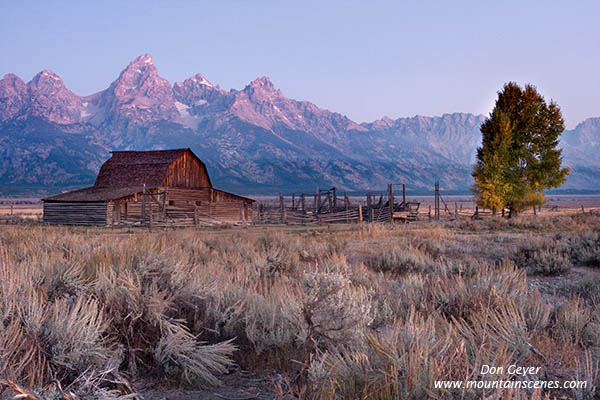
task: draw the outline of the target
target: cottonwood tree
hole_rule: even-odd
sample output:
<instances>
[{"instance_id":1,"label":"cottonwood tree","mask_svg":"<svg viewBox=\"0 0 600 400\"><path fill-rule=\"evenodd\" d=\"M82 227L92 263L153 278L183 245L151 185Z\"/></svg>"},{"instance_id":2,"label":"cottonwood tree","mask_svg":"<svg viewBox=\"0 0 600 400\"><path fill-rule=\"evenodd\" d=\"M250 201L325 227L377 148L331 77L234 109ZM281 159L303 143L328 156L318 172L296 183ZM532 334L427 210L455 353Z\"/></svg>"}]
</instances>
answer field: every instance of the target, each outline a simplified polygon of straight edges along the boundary
<instances>
[{"instance_id":1,"label":"cottonwood tree","mask_svg":"<svg viewBox=\"0 0 600 400\"><path fill-rule=\"evenodd\" d=\"M557 148L560 135L564 130L564 122L559 106L551 100L549 105L531 84L522 88L514 82L506 83L499 93L495 106L488 119L481 125L482 145L477 151L477 161L472 174L476 182L472 190L479 206L495 210L508 208L511 216L527 207L544 204L544 191L560 185L565 181L570 169L562 167L562 150Z\"/></svg>"}]
</instances>

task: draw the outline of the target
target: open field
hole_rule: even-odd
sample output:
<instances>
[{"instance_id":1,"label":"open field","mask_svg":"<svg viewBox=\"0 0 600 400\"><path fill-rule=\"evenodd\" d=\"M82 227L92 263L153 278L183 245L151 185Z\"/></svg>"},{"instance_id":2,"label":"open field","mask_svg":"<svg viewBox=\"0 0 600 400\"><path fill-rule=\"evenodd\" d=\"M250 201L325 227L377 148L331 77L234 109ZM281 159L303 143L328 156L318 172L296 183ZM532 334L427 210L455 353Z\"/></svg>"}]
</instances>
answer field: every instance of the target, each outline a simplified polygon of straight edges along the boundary
<instances>
[{"instance_id":1,"label":"open field","mask_svg":"<svg viewBox=\"0 0 600 400\"><path fill-rule=\"evenodd\" d=\"M4 391L0 398L14 395L21 388L36 391L39 399L94 398L134 398L136 392L148 398L193 399L351 398L356 399L430 398L499 399L593 399L600 380L600 213L568 214L547 212L535 217L468 219L440 223L327 225L306 227L277 226L222 229L115 229L43 226L34 224L0 226L0 377L18 385ZM486 380L586 381L586 387L558 390L451 389L434 387L435 380ZM507 372L510 365L540 368L522 376ZM481 374L483 365L505 367L503 372L493 376Z\"/></svg>"},{"instance_id":2,"label":"open field","mask_svg":"<svg viewBox=\"0 0 600 400\"><path fill-rule=\"evenodd\" d=\"M542 213L556 211L557 209L565 211L580 211L582 206L587 211L600 209L600 195L596 194L591 194L587 195L546 195L547 202L542 208ZM11 215L11 208L14 215L19 215L42 216L42 205L40 200L35 198L0 198L0 215ZM465 211L470 210L474 210L475 206L471 195L444 195L443 200L447 203L449 210L454 210L455 203ZM434 200L434 196L407 196L407 201L421 202L421 211L424 212L429 205L433 206ZM277 203L280 199L275 196L249 196L260 202L267 202ZM364 197L359 197L351 196L350 200L354 203L362 202L366 204ZM529 210L524 213L533 213Z\"/></svg>"}]
</instances>

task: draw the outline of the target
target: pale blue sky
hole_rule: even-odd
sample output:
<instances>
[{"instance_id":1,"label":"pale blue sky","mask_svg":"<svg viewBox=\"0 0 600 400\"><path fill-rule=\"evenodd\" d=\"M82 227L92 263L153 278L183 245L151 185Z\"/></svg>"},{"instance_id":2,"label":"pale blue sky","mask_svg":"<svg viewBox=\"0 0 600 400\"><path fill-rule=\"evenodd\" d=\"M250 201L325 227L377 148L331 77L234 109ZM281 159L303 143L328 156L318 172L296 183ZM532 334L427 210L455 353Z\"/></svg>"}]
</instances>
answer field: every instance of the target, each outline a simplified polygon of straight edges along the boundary
<instances>
[{"instance_id":1,"label":"pale blue sky","mask_svg":"<svg viewBox=\"0 0 600 400\"><path fill-rule=\"evenodd\" d=\"M387 1L217 1L213 2L155 1L0 1L0 75L13 71L27 81L41 69L51 69L60 75L71 90L80 95L87 95L106 88L132 59L143 53L151 53L160 74L171 82L180 81L198 72L225 89L240 89L256 77L266 75L289 97L313 102L321 107L342 113L358 122L371 121L386 115L393 118L417 115L435 115L457 111L488 114L501 84L511 80L533 83L546 98L556 100L562 108L568 126L572 127L586 117L600 116L600 2L594 1Z\"/></svg>"}]
</instances>

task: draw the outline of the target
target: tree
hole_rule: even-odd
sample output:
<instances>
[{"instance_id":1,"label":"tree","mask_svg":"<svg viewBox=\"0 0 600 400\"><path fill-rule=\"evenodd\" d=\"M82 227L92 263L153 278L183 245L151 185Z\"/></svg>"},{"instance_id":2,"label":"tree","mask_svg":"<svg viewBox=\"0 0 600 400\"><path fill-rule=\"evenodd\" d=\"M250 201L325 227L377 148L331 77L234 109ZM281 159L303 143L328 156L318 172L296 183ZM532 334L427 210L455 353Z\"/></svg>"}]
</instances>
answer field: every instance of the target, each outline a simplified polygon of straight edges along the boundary
<instances>
[{"instance_id":1,"label":"tree","mask_svg":"<svg viewBox=\"0 0 600 400\"><path fill-rule=\"evenodd\" d=\"M479 206L495 210L508 208L511 216L527 207L544 204L544 191L559 186L564 183L569 172L569 168L562 168L562 150L557 148L560 135L564 130L564 123L559 106L551 100L548 105L535 87L529 84L522 88L514 82L505 84L488 119L481 125L482 145L477 151L477 162L473 171L475 182L472 190Z\"/></svg>"}]
</instances>

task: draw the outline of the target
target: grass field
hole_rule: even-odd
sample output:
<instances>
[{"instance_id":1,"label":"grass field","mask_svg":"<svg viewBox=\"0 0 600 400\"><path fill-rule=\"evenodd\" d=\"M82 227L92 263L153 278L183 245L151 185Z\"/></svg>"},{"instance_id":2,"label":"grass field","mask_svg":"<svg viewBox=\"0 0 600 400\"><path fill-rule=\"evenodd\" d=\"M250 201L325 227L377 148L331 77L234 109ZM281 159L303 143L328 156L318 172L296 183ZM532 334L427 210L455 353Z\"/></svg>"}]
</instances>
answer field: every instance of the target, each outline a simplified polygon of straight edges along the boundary
<instances>
[{"instance_id":1,"label":"grass field","mask_svg":"<svg viewBox=\"0 0 600 400\"><path fill-rule=\"evenodd\" d=\"M549 211L535 217L468 219L439 223L338 225L309 227L257 227L206 230L188 229L157 230L43 226L38 224L0 225L0 378L9 385L0 398L30 389L40 399L88 398L132 398L136 392L151 398L189 399L247 398L482 399L594 398L599 381L600 336L600 213L553 213ZM433 387L436 380L485 380L493 379L587 381L587 388L559 390L447 389ZM540 367L535 375L521 376L507 372L508 365ZM483 364L505 368L502 374L492 376L481 374Z\"/></svg>"}]
</instances>

